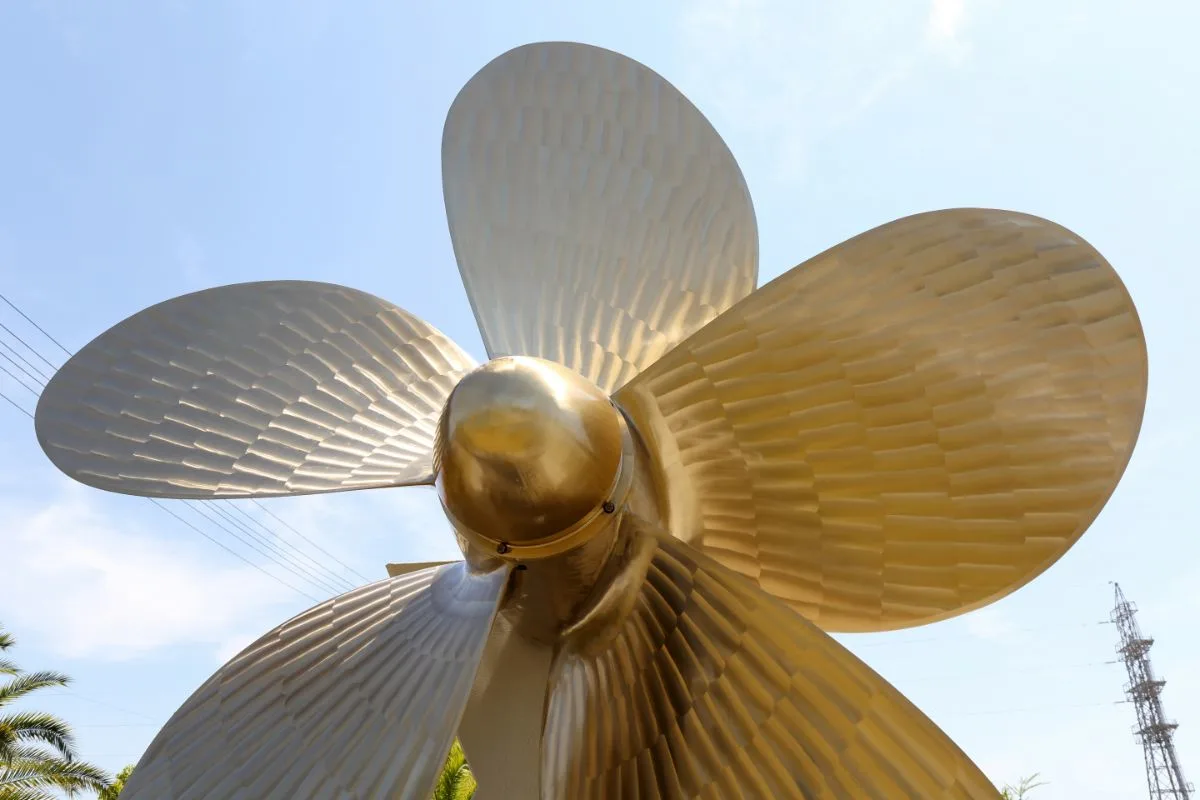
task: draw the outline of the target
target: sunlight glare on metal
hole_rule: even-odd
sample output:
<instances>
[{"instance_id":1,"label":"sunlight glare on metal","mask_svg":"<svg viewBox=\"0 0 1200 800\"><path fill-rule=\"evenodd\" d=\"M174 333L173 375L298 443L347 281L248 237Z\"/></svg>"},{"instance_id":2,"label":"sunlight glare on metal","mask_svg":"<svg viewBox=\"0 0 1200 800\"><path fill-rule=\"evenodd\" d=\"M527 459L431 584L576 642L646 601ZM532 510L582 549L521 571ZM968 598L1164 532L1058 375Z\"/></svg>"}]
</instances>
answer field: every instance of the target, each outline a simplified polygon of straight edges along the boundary
<instances>
[{"instance_id":1,"label":"sunlight glare on metal","mask_svg":"<svg viewBox=\"0 0 1200 800\"><path fill-rule=\"evenodd\" d=\"M483 793L512 800L601 800L716 797L999 798L999 793L967 755L921 711L828 634L919 626L988 605L1035 579L1078 541L1117 487L1137 440L1146 400L1148 354L1135 306L1112 266L1078 234L1021 212L969 208L932 211L885 223L813 257L757 290L758 230L750 195L734 156L698 108L650 68L603 48L562 42L525 45L495 58L467 83L450 106L442 140L443 192L454 254L490 359L480 365L420 317L375 296L337 285L279 280L220 287L166 301L118 323L70 358L42 392L34 424L44 452L65 474L99 489L162 498L260 497L434 484L463 559L435 564L401 552L388 577L338 596L273 629L198 688L154 739L122 794L122 799L428 797L451 740L460 737Z\"/></svg>"}]
</instances>

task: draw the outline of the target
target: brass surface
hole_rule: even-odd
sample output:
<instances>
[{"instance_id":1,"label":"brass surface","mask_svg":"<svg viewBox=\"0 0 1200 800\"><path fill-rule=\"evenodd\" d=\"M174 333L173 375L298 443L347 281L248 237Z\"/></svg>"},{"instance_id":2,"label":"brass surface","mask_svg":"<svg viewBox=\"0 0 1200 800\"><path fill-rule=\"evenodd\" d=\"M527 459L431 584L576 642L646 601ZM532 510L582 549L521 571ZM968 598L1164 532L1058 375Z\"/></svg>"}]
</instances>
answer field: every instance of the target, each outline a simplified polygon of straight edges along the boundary
<instances>
[{"instance_id":1,"label":"brass surface","mask_svg":"<svg viewBox=\"0 0 1200 800\"><path fill-rule=\"evenodd\" d=\"M466 85L449 112L442 147L447 216L464 283L492 361L480 368L435 329L387 302L342 286L276 281L211 289L157 305L112 328L71 359L46 388L35 420L42 447L65 473L101 489L163 497L264 496L435 482L466 561L444 566L388 565L394 577L331 600L279 627L217 672L172 718L136 769L123 798L425 798L456 727L481 783L480 798L996 798L998 793L927 718L821 630L882 630L938 620L997 599L1039 574L1077 540L1115 488L1136 440L1146 396L1146 347L1134 307L1114 271L1092 247L1056 224L1014 212L962 209L917 215L877 228L823 253L755 292L758 238L748 192L734 159L703 116L660 76L622 56L590 46L552 43L521 47L494 60Z\"/></svg>"},{"instance_id":2,"label":"brass surface","mask_svg":"<svg viewBox=\"0 0 1200 800\"><path fill-rule=\"evenodd\" d=\"M474 365L470 357L437 330L390 303L354 289L314 282L272 281L216 287L163 302L124 320L85 346L56 373L43 392L37 408L36 431L43 449L60 470L81 482L109 491L158 497L205 498L287 495L432 482L433 439L438 416L450 388Z\"/></svg>"},{"instance_id":3,"label":"brass surface","mask_svg":"<svg viewBox=\"0 0 1200 800\"><path fill-rule=\"evenodd\" d=\"M447 115L442 146L444 198L455 253L489 356L526 355L554 360L573 368L608 392L618 387L681 340L753 290L757 274L758 240L752 202L740 169L723 141L702 114L665 79L635 61L602 48L570 43L541 43L518 47L489 63L463 87Z\"/></svg>"},{"instance_id":4,"label":"brass surface","mask_svg":"<svg viewBox=\"0 0 1200 800\"><path fill-rule=\"evenodd\" d=\"M433 567L441 566L445 564L454 563L447 561L435 561L431 562L388 563L384 566L389 577L396 577Z\"/></svg>"},{"instance_id":5,"label":"brass surface","mask_svg":"<svg viewBox=\"0 0 1200 800\"><path fill-rule=\"evenodd\" d=\"M662 480L664 513L670 532L776 595L827 630L861 631L891 629L934 621L986 604L1020 587L1052 564L1079 538L1114 490L1132 452L1145 405L1148 361L1141 326L1129 296L1110 264L1082 239L1056 224L1015 212L962 209L921 214L884 225L823 253L765 286L679 346L615 394L645 440Z\"/></svg>"},{"instance_id":6,"label":"brass surface","mask_svg":"<svg viewBox=\"0 0 1200 800\"><path fill-rule=\"evenodd\" d=\"M655 535L651 527L629 516L631 548L641 555L630 560L619 591L628 595L629 612L612 626L565 640L552 668L543 745L541 797L577 800L623 798L838 798L947 800L951 798L999 798L999 793L953 742L890 685L820 629L728 569L667 534Z\"/></svg>"},{"instance_id":7,"label":"brass surface","mask_svg":"<svg viewBox=\"0 0 1200 800\"><path fill-rule=\"evenodd\" d=\"M171 718L138 763L121 796L129 800L167 800L171 798L339 798L369 800L383 797L428 800L464 710L510 569L507 565L480 575L458 562L379 581L327 601L283 624L243 651L198 689Z\"/></svg>"},{"instance_id":8,"label":"brass surface","mask_svg":"<svg viewBox=\"0 0 1200 800\"><path fill-rule=\"evenodd\" d=\"M510 357L491 361L466 376L451 393L440 423L437 486L445 511L462 534L485 549L516 558L548 555L577 545L595 529L587 524L623 501L622 462L633 458L623 418L606 395L578 374L556 363L534 358Z\"/></svg>"},{"instance_id":9,"label":"brass surface","mask_svg":"<svg viewBox=\"0 0 1200 800\"><path fill-rule=\"evenodd\" d=\"M519 564L500 616L527 641L554 646L567 631L577 628L583 620L598 613L594 607L604 595L604 587L622 573L621 560L612 556L621 549L619 527L625 512L631 511L648 520L660 521L658 497L661 491L644 446L634 432L622 422L627 436L611 514L602 508L578 525L549 541L528 546L514 546L504 555L497 555L494 540L459 535L459 543L468 562L487 570L494 562L507 561Z\"/></svg>"},{"instance_id":10,"label":"brass surface","mask_svg":"<svg viewBox=\"0 0 1200 800\"><path fill-rule=\"evenodd\" d=\"M497 617L487 644L472 691L458 728L458 735L479 787L471 800L542 800L540 777L544 715L549 672L557 643L536 643L516 630L519 614L503 611Z\"/></svg>"}]
</instances>

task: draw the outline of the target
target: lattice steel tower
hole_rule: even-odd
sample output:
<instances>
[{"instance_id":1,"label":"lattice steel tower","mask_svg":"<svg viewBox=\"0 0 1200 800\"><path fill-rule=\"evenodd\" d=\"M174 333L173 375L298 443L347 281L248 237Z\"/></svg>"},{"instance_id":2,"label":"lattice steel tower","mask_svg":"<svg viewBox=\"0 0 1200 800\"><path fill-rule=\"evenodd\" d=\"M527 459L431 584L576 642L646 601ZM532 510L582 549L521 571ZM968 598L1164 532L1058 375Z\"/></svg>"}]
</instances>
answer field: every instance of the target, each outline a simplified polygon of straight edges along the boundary
<instances>
[{"instance_id":1,"label":"lattice steel tower","mask_svg":"<svg viewBox=\"0 0 1200 800\"><path fill-rule=\"evenodd\" d=\"M1124 690L1136 708L1137 723L1133 730L1143 745L1150 800L1187 800L1192 797L1193 787L1185 782L1173 741L1173 735L1178 723L1166 721L1160 696L1166 682L1155 677L1149 657L1149 650L1154 640L1143 635L1136 621L1136 606L1126 599L1118 584L1114 583L1115 603L1111 618L1118 628L1121 640L1117 650L1125 664L1129 681Z\"/></svg>"}]
</instances>

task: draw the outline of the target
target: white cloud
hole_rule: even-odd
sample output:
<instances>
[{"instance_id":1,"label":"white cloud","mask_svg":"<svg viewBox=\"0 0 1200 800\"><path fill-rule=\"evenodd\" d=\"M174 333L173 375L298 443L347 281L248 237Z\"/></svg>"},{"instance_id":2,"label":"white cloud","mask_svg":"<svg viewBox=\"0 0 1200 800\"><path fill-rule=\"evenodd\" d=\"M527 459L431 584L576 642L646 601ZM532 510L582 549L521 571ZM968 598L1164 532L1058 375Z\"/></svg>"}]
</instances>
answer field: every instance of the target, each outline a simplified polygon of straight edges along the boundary
<instances>
[{"instance_id":1,"label":"white cloud","mask_svg":"<svg viewBox=\"0 0 1200 800\"><path fill-rule=\"evenodd\" d=\"M1016 784L1021 778L1037 773L1046 783L1030 794L1038 800L1074 800L1081 797L1114 800L1128 797L1128 777L1132 767L1135 775L1141 759L1135 743L1124 735L1129 728L1115 725L1111 708L1072 709L1067 713L1039 716L1037 725L1026 726L1019 736L1010 737L1004 747L989 751L979 761L981 767L995 782ZM1071 743L1087 743L1079 747L1067 747ZM1130 709L1128 724L1132 724L1133 715ZM1111 735L1115 726L1119 735Z\"/></svg>"},{"instance_id":2,"label":"white cloud","mask_svg":"<svg viewBox=\"0 0 1200 800\"><path fill-rule=\"evenodd\" d=\"M47 647L67 657L122 661L175 645L211 645L224 656L234 641L245 643L284 619L297 605L297 594L253 568L224 558L204 542L172 541L117 522L100 511L88 497L89 489L73 486L52 503L22 510L9 500L0 514L0 529L5 530L5 593L0 599L0 620L23 636L43 640Z\"/></svg>"},{"instance_id":3,"label":"white cloud","mask_svg":"<svg viewBox=\"0 0 1200 800\"><path fill-rule=\"evenodd\" d=\"M14 486L0 493L0 530L4 531L5 592L0 597L0 619L6 627L64 657L122 661L181 646L207 646L215 663L224 663L263 634L313 602L252 567L236 561L161 512L139 502L126 522L105 509L109 503L130 503L126 498L97 497L96 491L62 479L63 492L43 502L19 503ZM263 503L318 545L355 567L366 579L355 576L288 532L286 539L356 586L386 577L386 562L448 560L462 557L434 493L425 486L288 499ZM321 598L328 595L293 576L284 573L282 577ZM277 531L285 530L272 519L254 514ZM200 520L180 507L171 507L187 519Z\"/></svg>"},{"instance_id":4,"label":"white cloud","mask_svg":"<svg viewBox=\"0 0 1200 800\"><path fill-rule=\"evenodd\" d=\"M925 69L963 58L969 49L966 34L969 7L966 0L934 0L928 8L882 0L850 4L826 4L785 0L701 0L687 5L681 19L681 44L689 74L682 83L723 131L731 127L755 141L756 149L767 149L774 161L770 172L788 181L802 176L807 163L824 140L857 121L885 99L900 92Z\"/></svg>"},{"instance_id":5,"label":"white cloud","mask_svg":"<svg viewBox=\"0 0 1200 800\"><path fill-rule=\"evenodd\" d=\"M431 487L417 486L304 496L264 501L264 505L321 547L336 554L370 581L386 577L385 564L392 562L413 562L456 559L461 557L450 525ZM363 579L347 574L347 579L360 584Z\"/></svg>"},{"instance_id":6,"label":"white cloud","mask_svg":"<svg viewBox=\"0 0 1200 800\"><path fill-rule=\"evenodd\" d=\"M962 38L963 29L966 21L966 0L932 0L927 23L927 36L932 45L955 57L961 57L964 53L965 44Z\"/></svg>"},{"instance_id":7,"label":"white cloud","mask_svg":"<svg viewBox=\"0 0 1200 800\"><path fill-rule=\"evenodd\" d=\"M1011 643L1018 635L1020 631L1008 614L995 606L989 606L971 612L963 617L963 624L968 634L983 640L1000 643Z\"/></svg>"},{"instance_id":8,"label":"white cloud","mask_svg":"<svg viewBox=\"0 0 1200 800\"><path fill-rule=\"evenodd\" d=\"M229 637L218 645L214 653L214 659L219 664L225 664L259 638L265 631L258 633L245 632Z\"/></svg>"}]
</instances>

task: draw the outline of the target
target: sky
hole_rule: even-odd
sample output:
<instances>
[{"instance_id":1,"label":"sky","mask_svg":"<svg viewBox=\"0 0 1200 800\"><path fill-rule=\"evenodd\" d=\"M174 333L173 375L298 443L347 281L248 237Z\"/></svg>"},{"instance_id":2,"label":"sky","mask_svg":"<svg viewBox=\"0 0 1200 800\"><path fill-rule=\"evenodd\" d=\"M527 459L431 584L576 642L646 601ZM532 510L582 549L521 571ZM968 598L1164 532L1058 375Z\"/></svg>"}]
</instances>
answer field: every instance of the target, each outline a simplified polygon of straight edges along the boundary
<instances>
[{"instance_id":1,"label":"sky","mask_svg":"<svg viewBox=\"0 0 1200 800\"><path fill-rule=\"evenodd\" d=\"M1200 179L1200 59L1193 46L1200 5L1159 0L863 0L854 4L793 0L400 3L371 0L172 0L140 4L2 0L0 18L0 292L71 351L146 305L205 287L251 280L293 278L341 282L386 298L429 321L482 360L485 354L454 263L441 196L440 139L445 115L458 89L484 64L511 47L538 40L579 40L623 52L657 70L692 99L731 146L754 197L761 241L760 283L855 234L909 213L958 206L1006 207L1054 219L1091 241L1121 273L1141 313L1150 351L1150 394L1140 440L1125 478L1090 532L1050 571L1006 599L958 619L900 632L839 637L927 713L1000 785L1037 772L1047 783L1033 798L1125 799L1146 796L1144 768L1109 619L1114 580L1138 606L1156 669L1167 681L1164 699L1185 771L1200 782L1200 565L1195 499L1200 423L1194 412L1200 281L1194 261ZM72 687L37 699L76 725L83 756L113 770L136 760L160 726L201 682L252 639L318 600L384 575L384 563L455 558L457 550L430 490L400 489L198 507L111 495L75 484L57 472L39 450L30 419L0 400L0 622L18 638L17 660L28 668L55 668L74 676ZM25 354L48 375L66 353L0 302L0 354L24 340L48 360ZM233 538L252 530L290 558L288 571ZM0 391L31 411L36 391L0 373Z\"/></svg>"}]
</instances>

